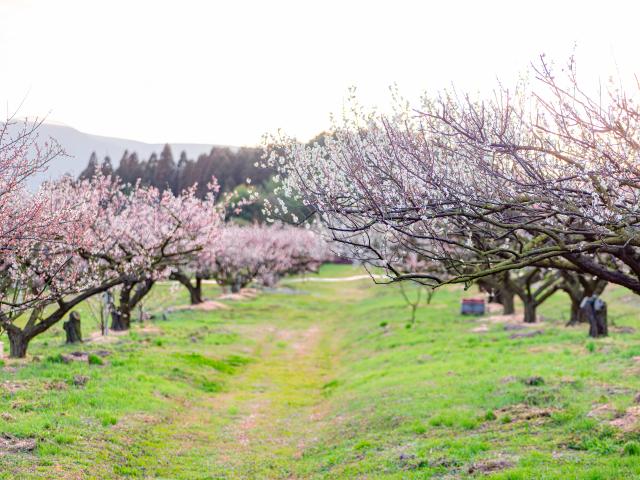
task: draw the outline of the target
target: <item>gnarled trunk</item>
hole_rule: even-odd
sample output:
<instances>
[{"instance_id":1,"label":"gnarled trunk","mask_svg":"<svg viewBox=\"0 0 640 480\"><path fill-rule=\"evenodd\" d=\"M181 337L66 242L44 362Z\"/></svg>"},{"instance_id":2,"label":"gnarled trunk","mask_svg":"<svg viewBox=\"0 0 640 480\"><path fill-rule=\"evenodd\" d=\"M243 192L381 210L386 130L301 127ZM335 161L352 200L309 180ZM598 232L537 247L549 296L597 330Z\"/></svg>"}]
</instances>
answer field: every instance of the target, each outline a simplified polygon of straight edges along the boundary
<instances>
[{"instance_id":1,"label":"gnarled trunk","mask_svg":"<svg viewBox=\"0 0 640 480\"><path fill-rule=\"evenodd\" d=\"M537 306L534 301L525 301L523 298L524 306L524 323L536 323L536 314Z\"/></svg>"},{"instance_id":2,"label":"gnarled trunk","mask_svg":"<svg viewBox=\"0 0 640 480\"><path fill-rule=\"evenodd\" d=\"M503 315L510 315L515 313L515 305L514 300L515 296L513 291L507 288L502 288L499 292L500 302L503 307Z\"/></svg>"},{"instance_id":3,"label":"gnarled trunk","mask_svg":"<svg viewBox=\"0 0 640 480\"><path fill-rule=\"evenodd\" d=\"M594 338L603 337L608 335L608 331L607 308L606 303L594 295L584 299L581 305L581 310L586 318L588 319L590 327L589 332L589 336Z\"/></svg>"},{"instance_id":4,"label":"gnarled trunk","mask_svg":"<svg viewBox=\"0 0 640 480\"><path fill-rule=\"evenodd\" d=\"M130 329L131 319L131 309L130 305L131 295L131 291L134 285L133 283L124 283L120 292L119 305L117 309L114 308L111 313L112 317L111 329L115 331L122 331Z\"/></svg>"},{"instance_id":5,"label":"gnarled trunk","mask_svg":"<svg viewBox=\"0 0 640 480\"><path fill-rule=\"evenodd\" d=\"M81 325L80 314L76 311L72 311L69 316L69 319L63 323L63 328L66 334L66 343L69 344L82 342Z\"/></svg>"},{"instance_id":6,"label":"gnarled trunk","mask_svg":"<svg viewBox=\"0 0 640 480\"><path fill-rule=\"evenodd\" d=\"M510 315L515 313L515 305L514 300L515 296L515 292L512 286L511 280L508 271L503 274L489 277L478 281L478 285L481 291L486 291L489 295L489 303L497 303L503 305L503 315Z\"/></svg>"},{"instance_id":7,"label":"gnarled trunk","mask_svg":"<svg viewBox=\"0 0 640 480\"><path fill-rule=\"evenodd\" d=\"M190 304L195 305L203 302L201 286L201 279L196 279L196 286L193 286L189 280L185 283L181 282L187 289L189 293L190 299Z\"/></svg>"},{"instance_id":8,"label":"gnarled trunk","mask_svg":"<svg viewBox=\"0 0 640 480\"><path fill-rule=\"evenodd\" d=\"M243 286L243 282L240 276L239 276L234 279L234 281L231 286L231 292L234 293L239 293L241 289Z\"/></svg>"},{"instance_id":9,"label":"gnarled trunk","mask_svg":"<svg viewBox=\"0 0 640 480\"><path fill-rule=\"evenodd\" d=\"M576 298L571 297L571 304L570 319L567 325L575 325L582 322L585 322L586 320L580 309L580 302L575 299Z\"/></svg>"},{"instance_id":10,"label":"gnarled trunk","mask_svg":"<svg viewBox=\"0 0 640 480\"><path fill-rule=\"evenodd\" d=\"M202 279L196 275L195 286L192 283L190 278L186 275L179 271L176 271L171 274L171 278L177 281L187 288L190 297L190 301L192 305L198 304L203 302L202 291Z\"/></svg>"},{"instance_id":11,"label":"gnarled trunk","mask_svg":"<svg viewBox=\"0 0 640 480\"><path fill-rule=\"evenodd\" d=\"M19 331L8 330L7 333L9 341L10 352L9 354L11 358L22 358L26 357L27 350L29 342L31 338Z\"/></svg>"},{"instance_id":12,"label":"gnarled trunk","mask_svg":"<svg viewBox=\"0 0 640 480\"><path fill-rule=\"evenodd\" d=\"M525 271L523 275L512 279L509 285L522 301L524 308L524 323L535 323L537 319L536 311L539 306L558 290L561 280L559 273L551 271L547 272L542 269L534 268L529 271Z\"/></svg>"},{"instance_id":13,"label":"gnarled trunk","mask_svg":"<svg viewBox=\"0 0 640 480\"><path fill-rule=\"evenodd\" d=\"M188 278L186 282L179 281L187 288L190 296L190 303L193 305L199 304L203 302L202 291L202 279L196 276L195 287Z\"/></svg>"},{"instance_id":14,"label":"gnarled trunk","mask_svg":"<svg viewBox=\"0 0 640 480\"><path fill-rule=\"evenodd\" d=\"M118 307L112 310L112 329L118 331L128 330L131 325L131 315L135 308L151 289L154 284L154 280L148 279L142 280L130 281L124 284L121 289Z\"/></svg>"},{"instance_id":15,"label":"gnarled trunk","mask_svg":"<svg viewBox=\"0 0 640 480\"><path fill-rule=\"evenodd\" d=\"M203 303L202 290L202 279L198 277L196 277L196 284L192 293L190 290L191 302L193 304Z\"/></svg>"}]
</instances>

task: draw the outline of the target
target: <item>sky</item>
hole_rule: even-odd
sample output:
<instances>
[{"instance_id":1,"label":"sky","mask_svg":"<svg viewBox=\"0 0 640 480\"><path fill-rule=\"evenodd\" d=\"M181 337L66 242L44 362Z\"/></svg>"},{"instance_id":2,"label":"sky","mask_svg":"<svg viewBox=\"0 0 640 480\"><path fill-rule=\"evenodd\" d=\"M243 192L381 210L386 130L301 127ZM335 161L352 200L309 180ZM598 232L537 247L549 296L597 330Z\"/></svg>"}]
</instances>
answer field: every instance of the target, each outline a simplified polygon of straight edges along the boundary
<instances>
[{"instance_id":1,"label":"sky","mask_svg":"<svg viewBox=\"0 0 640 480\"><path fill-rule=\"evenodd\" d=\"M452 86L473 91L491 88L498 78L509 84L542 53L562 64L575 49L580 73L586 80L597 81L617 71L624 75L640 73L638 49L638 24L640 1L455 1L310 1L82 0L0 0L0 107L4 112L19 109L20 116L43 116L93 134L128 138L152 143L183 142L235 145L257 145L264 133L273 133L280 129L305 141L330 126L330 113L340 113L350 87L355 87L362 104L383 107L390 103L389 86L395 83L407 98Z\"/></svg>"}]
</instances>

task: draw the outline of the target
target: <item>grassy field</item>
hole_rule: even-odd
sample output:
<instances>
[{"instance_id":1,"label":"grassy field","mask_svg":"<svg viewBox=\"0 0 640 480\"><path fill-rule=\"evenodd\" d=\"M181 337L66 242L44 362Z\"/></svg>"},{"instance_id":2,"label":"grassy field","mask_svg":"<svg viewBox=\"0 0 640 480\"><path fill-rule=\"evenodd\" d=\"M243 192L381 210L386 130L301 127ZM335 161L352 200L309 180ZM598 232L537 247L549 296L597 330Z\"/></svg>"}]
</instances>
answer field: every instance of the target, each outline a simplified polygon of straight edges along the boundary
<instances>
[{"instance_id":1,"label":"grassy field","mask_svg":"<svg viewBox=\"0 0 640 480\"><path fill-rule=\"evenodd\" d=\"M229 308L212 311L174 311L167 319L136 326L128 335L111 337L109 342L88 342L78 347L64 347L61 326L33 342L27 361L5 361L0 372L0 479L100 479L123 478L176 479L382 478L611 479L640 478L640 408L634 400L640 389L640 349L637 311L640 299L617 287L606 291L613 332L608 339L588 340L585 326L564 328L569 313L567 297L559 293L541 308L542 324L519 328L494 317L469 318L458 315L460 296L474 294L455 287L438 291L430 305L419 308L417 325L406 328L410 314L396 286L376 286L369 280L347 280L338 282L284 281L276 291L262 292L254 299L225 301ZM185 292L169 285L158 285L146 307L157 311L187 302ZM363 273L351 266L324 266L320 278L349 277ZM92 354L89 362L63 363L60 354L79 350ZM85 334L97 327L86 304L82 309ZM214 297L220 292L210 286L206 295Z\"/></svg>"}]
</instances>

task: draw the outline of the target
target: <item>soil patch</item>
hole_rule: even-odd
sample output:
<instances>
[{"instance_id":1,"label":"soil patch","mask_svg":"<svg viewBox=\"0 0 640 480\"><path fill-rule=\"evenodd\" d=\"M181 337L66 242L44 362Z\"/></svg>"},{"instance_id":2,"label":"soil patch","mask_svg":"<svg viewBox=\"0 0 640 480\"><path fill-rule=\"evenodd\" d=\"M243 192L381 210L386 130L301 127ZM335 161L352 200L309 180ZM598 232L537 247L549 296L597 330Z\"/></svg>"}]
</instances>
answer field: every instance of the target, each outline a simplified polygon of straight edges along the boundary
<instances>
[{"instance_id":1,"label":"soil patch","mask_svg":"<svg viewBox=\"0 0 640 480\"><path fill-rule=\"evenodd\" d=\"M184 305L171 308L167 310L169 313L173 311L182 310L192 310L207 311L222 310L229 309L230 307L220 302L215 301L211 300L207 300L198 304L192 305Z\"/></svg>"},{"instance_id":2,"label":"soil patch","mask_svg":"<svg viewBox=\"0 0 640 480\"><path fill-rule=\"evenodd\" d=\"M120 331L114 331L110 330L106 336L99 331L92 332L89 337L84 343L93 343L102 344L118 342L122 337L128 337L131 332L146 334L158 334L163 333L161 329L155 325L149 324L150 325L145 325L140 328L131 328L130 330Z\"/></svg>"},{"instance_id":3,"label":"soil patch","mask_svg":"<svg viewBox=\"0 0 640 480\"><path fill-rule=\"evenodd\" d=\"M510 339L517 339L534 337L540 335L541 335L545 332L542 330L533 330L533 331L517 333L514 333L509 336Z\"/></svg>"},{"instance_id":4,"label":"soil patch","mask_svg":"<svg viewBox=\"0 0 640 480\"><path fill-rule=\"evenodd\" d=\"M491 459L478 462L471 465L468 470L468 473L473 474L477 473L486 474L503 470L514 466L514 462L510 460L497 458L499 459Z\"/></svg>"},{"instance_id":5,"label":"soil patch","mask_svg":"<svg viewBox=\"0 0 640 480\"><path fill-rule=\"evenodd\" d=\"M26 388L30 385L28 381L10 381L8 380L1 383L0 386L5 392L12 394Z\"/></svg>"},{"instance_id":6,"label":"soil patch","mask_svg":"<svg viewBox=\"0 0 640 480\"><path fill-rule=\"evenodd\" d=\"M628 408L624 414L624 415L619 418L615 419L610 422L610 425L620 429L625 432L634 431L638 429L640 421L640 405L635 405Z\"/></svg>"},{"instance_id":7,"label":"soil patch","mask_svg":"<svg viewBox=\"0 0 640 480\"><path fill-rule=\"evenodd\" d=\"M489 329L488 325L484 324L470 330L470 332L475 333L485 333L489 331Z\"/></svg>"},{"instance_id":8,"label":"soil patch","mask_svg":"<svg viewBox=\"0 0 640 480\"><path fill-rule=\"evenodd\" d=\"M515 404L503 408L496 411L498 417L508 415L512 421L520 421L543 420L550 417L556 410L552 408L544 408L522 404Z\"/></svg>"},{"instance_id":9,"label":"soil patch","mask_svg":"<svg viewBox=\"0 0 640 480\"><path fill-rule=\"evenodd\" d=\"M31 438L26 438L26 439L14 437L14 436L6 434L0 434L0 455L8 453L22 453L31 452L35 449L37 444L35 439Z\"/></svg>"},{"instance_id":10,"label":"soil patch","mask_svg":"<svg viewBox=\"0 0 640 480\"><path fill-rule=\"evenodd\" d=\"M504 314L491 315L484 317L480 317L479 320L480 322L493 324L501 324L520 325L531 328L538 327L542 326L544 322L540 321L533 323L525 323L523 313L514 313L516 314L502 315ZM542 317L538 316L539 320Z\"/></svg>"},{"instance_id":11,"label":"soil patch","mask_svg":"<svg viewBox=\"0 0 640 480\"><path fill-rule=\"evenodd\" d=\"M616 408L611 404L601 404L597 405L589 412L588 412L586 416L592 418L596 418L600 419L615 416L618 412Z\"/></svg>"},{"instance_id":12,"label":"soil patch","mask_svg":"<svg viewBox=\"0 0 640 480\"><path fill-rule=\"evenodd\" d=\"M240 292L236 293L227 293L223 294L218 297L221 300L225 300L238 301L254 299L258 296L258 290L251 288L240 289Z\"/></svg>"}]
</instances>

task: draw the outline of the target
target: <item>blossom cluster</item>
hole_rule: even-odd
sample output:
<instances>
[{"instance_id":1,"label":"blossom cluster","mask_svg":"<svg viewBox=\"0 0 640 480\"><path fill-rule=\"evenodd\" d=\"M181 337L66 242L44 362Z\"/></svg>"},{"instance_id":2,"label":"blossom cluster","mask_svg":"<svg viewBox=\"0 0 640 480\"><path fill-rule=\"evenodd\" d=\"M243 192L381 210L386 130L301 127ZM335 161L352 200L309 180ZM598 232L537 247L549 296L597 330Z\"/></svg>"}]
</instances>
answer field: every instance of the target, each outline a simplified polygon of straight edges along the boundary
<instances>
[{"instance_id":1,"label":"blossom cluster","mask_svg":"<svg viewBox=\"0 0 640 480\"><path fill-rule=\"evenodd\" d=\"M326 244L322 238L311 230L291 226L275 225L252 225L240 226L231 224L223 228L218 243L209 251L204 251L200 257L198 267L201 275L213 278L220 284L237 290L256 280L267 286L273 286L284 274L299 273L317 270L321 264L330 258L330 253Z\"/></svg>"}]
</instances>

